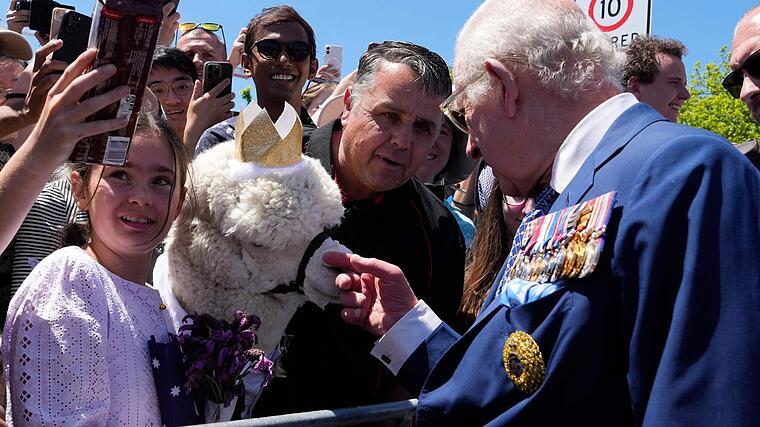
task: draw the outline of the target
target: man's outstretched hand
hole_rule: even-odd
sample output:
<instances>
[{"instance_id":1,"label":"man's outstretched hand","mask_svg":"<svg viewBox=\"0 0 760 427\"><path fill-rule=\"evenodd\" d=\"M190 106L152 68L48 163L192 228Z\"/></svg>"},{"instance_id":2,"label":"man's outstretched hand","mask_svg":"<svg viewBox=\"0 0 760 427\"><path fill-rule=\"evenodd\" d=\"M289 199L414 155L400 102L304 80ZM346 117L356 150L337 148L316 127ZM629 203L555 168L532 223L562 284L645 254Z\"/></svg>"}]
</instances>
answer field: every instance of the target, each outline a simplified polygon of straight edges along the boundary
<instances>
[{"instance_id":1,"label":"man's outstretched hand","mask_svg":"<svg viewBox=\"0 0 760 427\"><path fill-rule=\"evenodd\" d=\"M340 300L344 307L341 314L344 320L348 323L360 326L369 332L377 336L385 334L392 326L417 304L417 299L409 284L400 268L392 264L380 260L369 258L362 258L360 255L336 252L328 252L323 256L323 260L326 264L346 271L336 277L336 285L341 291Z\"/></svg>"}]
</instances>

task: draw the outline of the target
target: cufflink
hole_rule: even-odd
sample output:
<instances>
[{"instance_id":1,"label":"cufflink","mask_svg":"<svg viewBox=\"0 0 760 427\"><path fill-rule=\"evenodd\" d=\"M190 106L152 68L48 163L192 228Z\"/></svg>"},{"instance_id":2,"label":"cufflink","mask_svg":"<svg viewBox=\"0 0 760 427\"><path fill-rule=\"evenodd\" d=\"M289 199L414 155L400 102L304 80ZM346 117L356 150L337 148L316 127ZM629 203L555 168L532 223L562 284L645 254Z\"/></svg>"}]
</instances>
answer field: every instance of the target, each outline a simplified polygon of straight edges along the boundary
<instances>
[{"instance_id":1,"label":"cufflink","mask_svg":"<svg viewBox=\"0 0 760 427\"><path fill-rule=\"evenodd\" d=\"M392 362L389 356L384 354L385 355L381 355L381 359L384 363L389 364Z\"/></svg>"}]
</instances>

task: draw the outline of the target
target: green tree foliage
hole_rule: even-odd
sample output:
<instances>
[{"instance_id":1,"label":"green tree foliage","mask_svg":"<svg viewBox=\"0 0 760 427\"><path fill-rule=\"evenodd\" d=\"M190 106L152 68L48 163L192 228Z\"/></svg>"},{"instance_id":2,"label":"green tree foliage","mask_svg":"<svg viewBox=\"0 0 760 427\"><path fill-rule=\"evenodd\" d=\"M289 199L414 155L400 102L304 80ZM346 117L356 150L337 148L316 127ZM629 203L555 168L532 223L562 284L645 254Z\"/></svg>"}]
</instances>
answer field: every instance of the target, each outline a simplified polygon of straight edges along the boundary
<instances>
[{"instance_id":1,"label":"green tree foliage","mask_svg":"<svg viewBox=\"0 0 760 427\"><path fill-rule=\"evenodd\" d=\"M249 85L248 87L242 89L241 92L241 96L246 102L249 105L252 100L252 96L251 94L252 86Z\"/></svg>"},{"instance_id":2,"label":"green tree foliage","mask_svg":"<svg viewBox=\"0 0 760 427\"><path fill-rule=\"evenodd\" d=\"M706 129L718 134L736 144L752 139L760 139L760 127L754 120L745 104L740 100L732 98L722 86L722 80L730 71L729 63L730 55L725 45L720 51L721 63L707 63L703 68L700 62L696 63L688 84L691 97L682 107L679 118L680 123L695 127Z\"/></svg>"}]
</instances>

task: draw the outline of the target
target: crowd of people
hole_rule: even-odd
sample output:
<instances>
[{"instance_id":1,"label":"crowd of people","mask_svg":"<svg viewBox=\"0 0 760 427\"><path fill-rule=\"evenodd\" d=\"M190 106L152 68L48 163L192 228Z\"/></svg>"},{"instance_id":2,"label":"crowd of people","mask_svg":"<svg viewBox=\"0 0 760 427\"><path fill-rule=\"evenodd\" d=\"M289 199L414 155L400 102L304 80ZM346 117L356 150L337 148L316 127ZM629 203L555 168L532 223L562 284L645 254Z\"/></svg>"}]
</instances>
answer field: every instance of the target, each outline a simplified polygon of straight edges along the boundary
<instances>
[{"instance_id":1,"label":"crowd of people","mask_svg":"<svg viewBox=\"0 0 760 427\"><path fill-rule=\"evenodd\" d=\"M87 92L117 73L114 64L91 68L97 50L89 48L70 64L49 58L64 43L36 33L41 45L35 52L20 32L28 25L29 13L10 6L0 37L0 308L4 321L2 353L7 425L162 425L161 414L148 351L148 338L178 332L166 317L166 290L153 287L153 267L174 221L187 211L194 159L235 139L241 131L234 94L222 95L229 78L208 89L202 86L205 62L226 61L252 79L256 102L275 123L291 106L300 118L302 155L317 160L338 186L344 211L340 225L324 230L353 253L327 252L322 261L341 272L335 280L341 304L301 306L289 322L279 346L275 378L259 397L252 414L262 416L418 398L417 425L750 425L760 414L760 375L752 364L760 349L760 271L752 261L760 256L760 171L741 152L719 135L675 123L689 95L681 41L653 36L638 36L625 51L618 50L571 0L485 0L459 31L452 68L437 53L409 41L373 42L350 74L319 63L315 30L292 6L261 9L228 45L217 23L183 23L173 3L166 4L146 88L156 107L144 102L125 165L70 164L66 162L80 139L127 126L126 119L89 120L94 113L130 94L126 85L86 99ZM730 96L742 99L760 124L760 5L739 18L732 40L731 71L722 82Z\"/></svg>"}]
</instances>

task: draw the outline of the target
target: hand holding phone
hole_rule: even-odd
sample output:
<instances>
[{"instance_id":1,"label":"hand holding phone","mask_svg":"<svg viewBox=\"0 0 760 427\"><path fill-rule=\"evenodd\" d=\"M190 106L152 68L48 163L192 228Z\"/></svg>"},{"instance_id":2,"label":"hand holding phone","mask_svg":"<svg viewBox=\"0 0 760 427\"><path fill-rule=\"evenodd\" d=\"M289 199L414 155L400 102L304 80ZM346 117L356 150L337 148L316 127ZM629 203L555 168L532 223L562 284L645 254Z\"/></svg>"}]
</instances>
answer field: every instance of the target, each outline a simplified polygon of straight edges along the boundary
<instances>
[{"instance_id":1,"label":"hand holding phone","mask_svg":"<svg viewBox=\"0 0 760 427\"><path fill-rule=\"evenodd\" d=\"M343 48L339 45L326 45L325 48L324 62L322 63L325 65L329 65L337 72L337 76L341 75L342 58L342 54Z\"/></svg>"},{"instance_id":2,"label":"hand holding phone","mask_svg":"<svg viewBox=\"0 0 760 427\"><path fill-rule=\"evenodd\" d=\"M92 19L90 17L74 11L67 11L63 16L58 34L58 38L63 41L63 46L52 54L52 60L60 60L71 64L77 57L87 49Z\"/></svg>"},{"instance_id":3,"label":"hand holding phone","mask_svg":"<svg viewBox=\"0 0 760 427\"><path fill-rule=\"evenodd\" d=\"M232 66L229 62L219 61L209 61L204 64L203 92L208 93L221 82L226 79L230 79L230 83L217 95L217 98L222 97L231 93L232 70Z\"/></svg>"}]
</instances>

